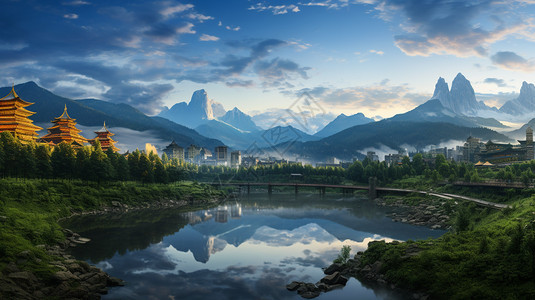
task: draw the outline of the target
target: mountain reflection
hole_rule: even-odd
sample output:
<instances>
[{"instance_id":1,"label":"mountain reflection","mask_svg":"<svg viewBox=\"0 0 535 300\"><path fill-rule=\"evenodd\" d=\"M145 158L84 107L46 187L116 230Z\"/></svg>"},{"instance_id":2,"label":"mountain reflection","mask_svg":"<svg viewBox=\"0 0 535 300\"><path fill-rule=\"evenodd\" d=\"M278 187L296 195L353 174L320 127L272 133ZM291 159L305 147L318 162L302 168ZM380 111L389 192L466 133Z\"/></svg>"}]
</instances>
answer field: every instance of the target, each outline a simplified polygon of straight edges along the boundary
<instances>
[{"instance_id":1,"label":"mountain reflection","mask_svg":"<svg viewBox=\"0 0 535 300\"><path fill-rule=\"evenodd\" d=\"M393 240L418 239L440 236L443 232L394 222L385 216L385 211L366 200L332 196L324 198L305 196L299 199L292 198L274 201L260 196L254 196L214 208L188 212L178 210L138 211L116 216L88 216L70 220L63 225L93 240L72 250L74 256L97 264L114 276L120 277L130 283L127 287L111 290L108 298L146 298L150 295L159 298L186 296L190 299L205 299L209 297L255 299L278 299L294 297L285 291L284 285L292 280L317 281L322 275L321 269L334 259L343 245L350 245L353 252L365 250L369 241L380 239Z\"/></svg>"}]
</instances>

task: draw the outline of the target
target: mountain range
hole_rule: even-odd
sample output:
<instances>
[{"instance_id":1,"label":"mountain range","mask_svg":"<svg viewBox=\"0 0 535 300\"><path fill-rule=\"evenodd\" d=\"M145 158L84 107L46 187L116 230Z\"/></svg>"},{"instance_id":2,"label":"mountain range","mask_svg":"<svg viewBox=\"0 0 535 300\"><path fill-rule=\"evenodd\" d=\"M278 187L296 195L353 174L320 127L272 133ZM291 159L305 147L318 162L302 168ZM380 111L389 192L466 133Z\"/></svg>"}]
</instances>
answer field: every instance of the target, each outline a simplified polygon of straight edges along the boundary
<instances>
[{"instance_id":1,"label":"mountain range","mask_svg":"<svg viewBox=\"0 0 535 300\"><path fill-rule=\"evenodd\" d=\"M70 116L76 119L77 123L81 125L101 127L104 122L112 132L118 128L128 128L161 139L162 145L174 140L184 147L195 144L211 148L224 144L219 140L204 137L191 129L160 117L149 117L126 103L115 103L93 99L74 100L59 96L39 86L34 82L28 82L14 86L16 93L24 100L35 103L27 108L36 113L31 118L36 123L46 128L52 125L50 121L61 114L66 104ZM11 87L0 88L0 95L6 95L10 92ZM144 148L145 142L141 140L137 143L139 148ZM93 138L93 133L81 132L89 138ZM119 134L115 140L121 141Z\"/></svg>"},{"instance_id":2,"label":"mountain range","mask_svg":"<svg viewBox=\"0 0 535 300\"><path fill-rule=\"evenodd\" d=\"M469 81L460 73L453 79L451 90L443 78L438 78L433 95L428 101L411 110L377 122L361 113L348 116L341 114L312 136L292 126L277 126L273 128L263 129L256 125L252 118L236 107L226 112L223 105L210 99L206 90L195 91L189 103L180 102L152 117L144 114L126 103L117 103L94 99L86 99L74 100L56 95L32 82L16 85L15 89L21 98L34 103L29 109L38 113L31 117L37 124L47 128L51 119L60 115L66 103L70 115L82 126L101 126L104 121L112 129L119 131L123 128L159 139L159 147L166 146L172 139L184 147L194 144L212 149L217 146L224 144L234 149L244 150L254 146L268 151L280 147L285 151L278 151L279 155L293 155L321 161L330 156L346 159L362 156L366 149L377 149L382 147L394 151L408 146L415 149L422 149L429 145L436 145L453 140L462 142L470 135L485 139L508 142L512 142L511 138L490 129L505 131L508 127L487 115L516 117L529 115L535 107L535 85L524 82L518 97L507 102L499 109L487 106L482 102L476 100L475 93ZM503 132L511 137L520 138L524 135L526 125L518 130ZM0 88L0 95L9 93L10 87ZM142 138L136 138L140 148L144 145ZM130 134L128 138L136 139L135 135ZM535 121L531 120L530 126L535 125Z\"/></svg>"}]
</instances>

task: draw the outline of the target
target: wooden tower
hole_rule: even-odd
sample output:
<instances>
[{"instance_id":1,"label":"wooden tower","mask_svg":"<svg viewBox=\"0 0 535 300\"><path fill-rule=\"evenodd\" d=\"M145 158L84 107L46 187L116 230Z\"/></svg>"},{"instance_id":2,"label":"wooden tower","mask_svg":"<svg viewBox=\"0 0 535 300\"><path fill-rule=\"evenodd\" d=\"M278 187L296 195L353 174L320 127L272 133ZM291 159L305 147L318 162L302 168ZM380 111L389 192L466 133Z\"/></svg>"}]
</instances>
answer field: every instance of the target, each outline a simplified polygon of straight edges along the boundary
<instances>
[{"instance_id":1,"label":"wooden tower","mask_svg":"<svg viewBox=\"0 0 535 300\"><path fill-rule=\"evenodd\" d=\"M79 134L82 130L77 129L75 119L71 118L68 114L66 104L62 115L58 117L51 121L54 125L48 129L48 134L39 139L43 142L48 143L52 145L56 145L62 142L68 143L75 147L81 147L89 141Z\"/></svg>"},{"instance_id":2,"label":"wooden tower","mask_svg":"<svg viewBox=\"0 0 535 300\"><path fill-rule=\"evenodd\" d=\"M101 147L103 151L107 151L110 147L114 152L121 150L114 146L116 142L116 141L111 138L114 134L109 131L106 126L105 121L103 127L99 130L94 132L98 135L93 139L88 141L92 144L97 140L100 142Z\"/></svg>"},{"instance_id":3,"label":"wooden tower","mask_svg":"<svg viewBox=\"0 0 535 300\"><path fill-rule=\"evenodd\" d=\"M36 113L27 110L25 107L33 104L33 103L22 100L16 93L13 85L11 92L0 100L0 132L6 131L10 132L20 140L21 142L26 143L31 141L35 141L38 135L37 131L41 130L42 128L33 124L33 121L28 118Z\"/></svg>"}]
</instances>

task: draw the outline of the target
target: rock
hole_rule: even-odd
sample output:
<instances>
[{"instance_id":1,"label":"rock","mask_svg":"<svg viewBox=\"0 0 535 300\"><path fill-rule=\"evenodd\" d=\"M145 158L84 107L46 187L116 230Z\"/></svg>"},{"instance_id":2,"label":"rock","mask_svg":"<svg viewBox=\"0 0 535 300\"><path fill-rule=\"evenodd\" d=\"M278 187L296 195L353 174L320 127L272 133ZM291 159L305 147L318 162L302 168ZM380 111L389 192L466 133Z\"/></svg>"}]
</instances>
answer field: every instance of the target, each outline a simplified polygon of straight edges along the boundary
<instances>
[{"instance_id":1,"label":"rock","mask_svg":"<svg viewBox=\"0 0 535 300\"><path fill-rule=\"evenodd\" d=\"M328 285L333 285L340 284L344 285L347 283L348 279L347 277L341 275L340 272L335 272L332 274L326 276L319 281Z\"/></svg>"},{"instance_id":2,"label":"rock","mask_svg":"<svg viewBox=\"0 0 535 300\"><path fill-rule=\"evenodd\" d=\"M37 282L37 279L35 275L34 274L27 271L24 271L20 272L10 273L8 276L8 278L12 280L17 282L21 282L26 284L31 285L36 282Z\"/></svg>"},{"instance_id":3,"label":"rock","mask_svg":"<svg viewBox=\"0 0 535 300\"><path fill-rule=\"evenodd\" d=\"M342 269L342 265L337 263L334 263L332 264L324 270L324 274L330 275L341 270Z\"/></svg>"},{"instance_id":4,"label":"rock","mask_svg":"<svg viewBox=\"0 0 535 300\"><path fill-rule=\"evenodd\" d=\"M298 289L302 284L305 284L302 282L293 281L293 282L287 285L286 284L286 288L290 291L294 291Z\"/></svg>"},{"instance_id":5,"label":"rock","mask_svg":"<svg viewBox=\"0 0 535 300\"><path fill-rule=\"evenodd\" d=\"M109 276L107 279L107 286L113 287L116 286L124 286L124 281L118 278Z\"/></svg>"},{"instance_id":6,"label":"rock","mask_svg":"<svg viewBox=\"0 0 535 300\"><path fill-rule=\"evenodd\" d=\"M301 297L308 299L311 299L319 296L321 292L319 291L307 291L305 292L301 294L300 293Z\"/></svg>"},{"instance_id":7,"label":"rock","mask_svg":"<svg viewBox=\"0 0 535 300\"><path fill-rule=\"evenodd\" d=\"M64 281L75 280L79 279L78 277L73 274L69 271L57 271L52 277L58 281Z\"/></svg>"},{"instance_id":8,"label":"rock","mask_svg":"<svg viewBox=\"0 0 535 300\"><path fill-rule=\"evenodd\" d=\"M113 201L111 202L112 206L117 207L121 207L121 203L117 201Z\"/></svg>"}]
</instances>

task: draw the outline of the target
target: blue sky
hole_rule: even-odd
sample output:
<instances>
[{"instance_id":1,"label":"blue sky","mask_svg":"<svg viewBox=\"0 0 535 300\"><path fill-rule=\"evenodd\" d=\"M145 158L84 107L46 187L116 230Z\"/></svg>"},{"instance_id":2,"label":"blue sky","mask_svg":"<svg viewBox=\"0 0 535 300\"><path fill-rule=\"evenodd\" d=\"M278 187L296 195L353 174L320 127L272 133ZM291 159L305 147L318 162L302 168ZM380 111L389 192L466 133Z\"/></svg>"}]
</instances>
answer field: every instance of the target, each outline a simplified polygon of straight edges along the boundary
<instances>
[{"instance_id":1,"label":"blue sky","mask_svg":"<svg viewBox=\"0 0 535 300\"><path fill-rule=\"evenodd\" d=\"M274 113L290 106L303 91L308 91L326 111L332 114L362 112L371 117L376 116L388 117L410 109L430 98L437 79L442 75L449 84L458 72L463 72L487 104L499 106L519 91L522 81L535 82L534 39L534 1L457 1L383 0L227 1L104 1L82 0L48 1L16 1L4 0L0 12L0 83L4 86L32 80L58 94L76 99L90 97L116 102L126 102L149 114L156 114L163 106L189 100L194 90L204 88L213 99L223 104L228 111L235 106L250 114Z\"/></svg>"}]
</instances>

